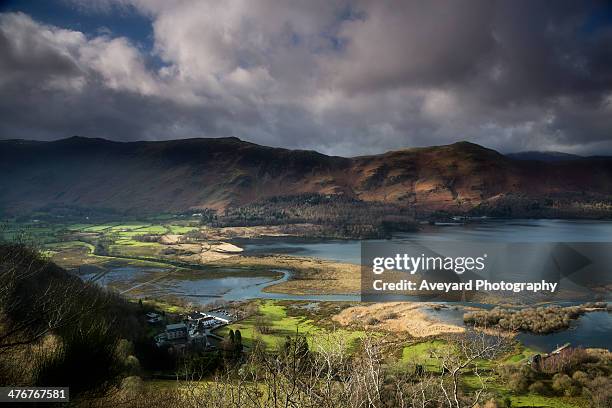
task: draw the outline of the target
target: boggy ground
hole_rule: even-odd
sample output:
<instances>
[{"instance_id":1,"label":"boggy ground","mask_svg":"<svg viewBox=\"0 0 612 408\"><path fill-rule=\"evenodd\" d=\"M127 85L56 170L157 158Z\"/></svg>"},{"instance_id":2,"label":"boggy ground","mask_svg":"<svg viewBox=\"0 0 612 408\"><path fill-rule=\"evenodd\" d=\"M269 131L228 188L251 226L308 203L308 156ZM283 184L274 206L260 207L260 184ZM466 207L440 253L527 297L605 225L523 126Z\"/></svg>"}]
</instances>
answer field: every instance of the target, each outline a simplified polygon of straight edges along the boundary
<instances>
[{"instance_id":1,"label":"boggy ground","mask_svg":"<svg viewBox=\"0 0 612 408\"><path fill-rule=\"evenodd\" d=\"M311 258L282 255L274 255L258 257L232 257L216 262L217 265L225 266L282 269L290 271L290 279L266 287L263 291L273 293L281 293L298 295L355 294L359 293L360 287L360 267L355 265Z\"/></svg>"},{"instance_id":2,"label":"boggy ground","mask_svg":"<svg viewBox=\"0 0 612 408\"><path fill-rule=\"evenodd\" d=\"M197 225L191 221L176 221L170 222L136 222L93 224L72 224L44 223L12 224L6 234L15 234L22 229L46 251L51 260L62 266L72 270L80 269L103 270L119 263L137 266L195 269L210 268L215 270L217 277L223 268L238 268L253 276L270 275L270 269L282 269L290 272L290 279L267 287L264 291L299 295L308 294L357 294L360 289L359 266L311 258L278 255L253 257L242 255L242 248L227 241L236 238L248 238L266 236L301 235L315 227L307 224L293 226L292 230L284 226L238 227L215 228Z\"/></svg>"},{"instance_id":3,"label":"boggy ground","mask_svg":"<svg viewBox=\"0 0 612 408\"><path fill-rule=\"evenodd\" d=\"M447 333L461 333L465 331L463 327L441 322L429 316L424 312L424 308L430 307L430 305L418 302L393 302L391 303L378 303L367 305L361 305L348 308L343 310L332 318L333 321L337 322L343 326L360 327L372 330L383 330L389 332L406 332L413 337L424 337L435 336Z\"/></svg>"}]
</instances>

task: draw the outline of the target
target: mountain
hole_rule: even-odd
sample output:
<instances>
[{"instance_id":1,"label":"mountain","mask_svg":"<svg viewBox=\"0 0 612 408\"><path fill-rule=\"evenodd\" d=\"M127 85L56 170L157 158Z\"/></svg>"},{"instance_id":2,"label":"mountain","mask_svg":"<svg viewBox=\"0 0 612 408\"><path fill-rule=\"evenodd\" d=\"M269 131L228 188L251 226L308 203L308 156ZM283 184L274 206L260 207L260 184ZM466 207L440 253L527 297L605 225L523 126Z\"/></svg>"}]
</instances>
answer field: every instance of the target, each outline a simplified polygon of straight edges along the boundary
<instances>
[{"instance_id":1,"label":"mountain","mask_svg":"<svg viewBox=\"0 0 612 408\"><path fill-rule=\"evenodd\" d=\"M506 156L514 159L521 160L534 160L550 162L570 160L577 160L585 157L577 155L562 152L550 151L525 151L523 152L519 152L506 154Z\"/></svg>"},{"instance_id":2,"label":"mountain","mask_svg":"<svg viewBox=\"0 0 612 408\"><path fill-rule=\"evenodd\" d=\"M111 210L134 214L189 210L208 207L217 209L248 204L271 197L305 193L338 194L365 201L380 201L413 208L420 213L440 210L494 214L500 211L519 216L521 208L538 210L542 206L570 211L560 216L582 216L586 208L597 209L598 216L609 216L612 193L612 158L587 158L554 162L518 160L472 143L461 142L445 146L405 149L377 155L348 158L329 156L312 151L292 150L262 146L235 138L191 139L150 142L117 142L100 139L73 137L51 142L15 140L0 141L0 208L7 214L22 214L47 206L72 206Z\"/></svg>"}]
</instances>

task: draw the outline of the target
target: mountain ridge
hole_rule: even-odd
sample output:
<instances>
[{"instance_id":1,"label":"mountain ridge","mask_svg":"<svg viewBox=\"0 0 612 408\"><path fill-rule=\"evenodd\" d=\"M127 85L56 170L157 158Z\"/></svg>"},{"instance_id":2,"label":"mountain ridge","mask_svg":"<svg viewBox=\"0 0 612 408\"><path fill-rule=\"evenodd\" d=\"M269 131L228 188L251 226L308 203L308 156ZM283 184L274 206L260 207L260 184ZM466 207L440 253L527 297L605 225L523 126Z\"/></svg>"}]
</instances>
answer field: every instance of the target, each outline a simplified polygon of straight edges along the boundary
<instances>
[{"instance_id":1,"label":"mountain ridge","mask_svg":"<svg viewBox=\"0 0 612 408\"><path fill-rule=\"evenodd\" d=\"M307 193L344 195L364 201L379 201L412 208L421 213L444 210L456 213L464 213L484 208L506 206L519 199L521 203L551 199L590 205L594 202L608 203L612 197L612 158L584 158L566 161L519 160L473 143L464 141L446 145L395 150L375 155L352 157L329 156L312 150L294 150L260 145L235 138L198 138L161 141L120 142L76 136L49 142L32 142L24 140L3 140L0 145L0 207L7 214L20 214L50 205L71 205L95 208L106 208L129 213L145 213L179 211L203 208L221 209L243 205L276 196Z\"/></svg>"}]
</instances>

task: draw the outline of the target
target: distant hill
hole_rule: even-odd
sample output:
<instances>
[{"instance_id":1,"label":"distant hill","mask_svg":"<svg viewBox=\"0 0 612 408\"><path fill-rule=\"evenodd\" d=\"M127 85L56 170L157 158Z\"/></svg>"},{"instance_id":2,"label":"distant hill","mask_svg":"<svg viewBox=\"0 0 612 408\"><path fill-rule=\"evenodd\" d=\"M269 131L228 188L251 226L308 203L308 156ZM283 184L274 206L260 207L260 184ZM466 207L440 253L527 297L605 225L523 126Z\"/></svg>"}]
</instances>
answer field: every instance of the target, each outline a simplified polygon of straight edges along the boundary
<instances>
[{"instance_id":1,"label":"distant hill","mask_svg":"<svg viewBox=\"0 0 612 408\"><path fill-rule=\"evenodd\" d=\"M472 143L461 142L450 145L399 150L377 155L348 158L329 156L317 152L267 147L232 138L175 140L152 142L116 142L100 139L73 137L51 142L12 140L0 141L0 208L7 214L22 214L47 206L72 206L119 211L134 214L189 210L204 207L217 209L248 204L271 197L306 193L339 194L363 201L380 201L413 208L420 213L444 210L457 213L470 212L516 216L535 215L545 206L556 211L556 216L608 216L612 190L612 158L579 158L559 161L519 160Z\"/></svg>"},{"instance_id":2,"label":"distant hill","mask_svg":"<svg viewBox=\"0 0 612 408\"><path fill-rule=\"evenodd\" d=\"M583 159L583 156L576 155L562 152L550 151L526 151L524 152L519 152L506 154L506 156L513 159L522 160L534 160L550 162L570 160L574 160Z\"/></svg>"}]
</instances>

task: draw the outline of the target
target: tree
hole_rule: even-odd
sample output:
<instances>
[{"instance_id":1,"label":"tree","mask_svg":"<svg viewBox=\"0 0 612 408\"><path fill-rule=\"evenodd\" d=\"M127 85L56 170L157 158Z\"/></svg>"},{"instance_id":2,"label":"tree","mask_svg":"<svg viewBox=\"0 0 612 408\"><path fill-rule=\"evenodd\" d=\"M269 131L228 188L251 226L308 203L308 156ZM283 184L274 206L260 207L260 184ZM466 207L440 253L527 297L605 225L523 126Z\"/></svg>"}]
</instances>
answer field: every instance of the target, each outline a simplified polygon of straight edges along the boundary
<instances>
[{"instance_id":1,"label":"tree","mask_svg":"<svg viewBox=\"0 0 612 408\"><path fill-rule=\"evenodd\" d=\"M240 352L237 351L239 346L241 351L242 347L242 342L241 335L237 329L237 334L231 329L230 329L227 336L223 341L222 346L224 358L227 360L236 360L240 356Z\"/></svg>"},{"instance_id":2,"label":"tree","mask_svg":"<svg viewBox=\"0 0 612 408\"><path fill-rule=\"evenodd\" d=\"M503 335L491 335L475 330L454 336L448 347L438 350L432 350L432 354L440 361L442 371L438 383L445 405L453 408L472 407L478 404L487 388L487 384L481 375L482 367L480 361L491 359L508 350L511 343ZM479 379L479 387L473 395L460 395L461 376L469 370Z\"/></svg>"},{"instance_id":3,"label":"tree","mask_svg":"<svg viewBox=\"0 0 612 408\"><path fill-rule=\"evenodd\" d=\"M241 333L239 329L238 328L235 332L235 351L239 354L241 353L243 349L242 338Z\"/></svg>"}]
</instances>

